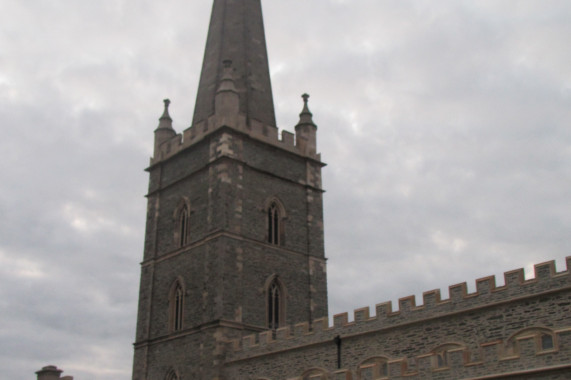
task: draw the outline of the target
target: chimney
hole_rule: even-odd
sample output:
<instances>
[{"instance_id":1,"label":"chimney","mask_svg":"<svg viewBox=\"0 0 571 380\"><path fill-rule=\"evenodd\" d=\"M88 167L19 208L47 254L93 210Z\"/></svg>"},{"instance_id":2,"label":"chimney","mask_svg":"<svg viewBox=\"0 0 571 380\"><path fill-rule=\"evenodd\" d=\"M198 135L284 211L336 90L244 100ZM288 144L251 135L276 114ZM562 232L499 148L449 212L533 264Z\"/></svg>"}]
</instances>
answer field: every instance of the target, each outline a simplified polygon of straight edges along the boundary
<instances>
[{"instance_id":1,"label":"chimney","mask_svg":"<svg viewBox=\"0 0 571 380\"><path fill-rule=\"evenodd\" d=\"M49 365L44 367L40 370L36 372L37 376L37 380L73 380L72 376L59 377L63 371L59 369L55 366L53 365Z\"/></svg>"}]
</instances>

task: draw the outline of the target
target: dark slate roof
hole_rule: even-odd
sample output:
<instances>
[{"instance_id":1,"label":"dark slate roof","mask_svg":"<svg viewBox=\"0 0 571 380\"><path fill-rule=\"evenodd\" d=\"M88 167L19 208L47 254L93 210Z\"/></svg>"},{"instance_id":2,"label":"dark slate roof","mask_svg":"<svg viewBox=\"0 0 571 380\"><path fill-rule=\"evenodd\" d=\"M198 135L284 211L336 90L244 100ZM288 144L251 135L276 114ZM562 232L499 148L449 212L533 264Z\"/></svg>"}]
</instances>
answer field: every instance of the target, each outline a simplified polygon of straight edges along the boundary
<instances>
[{"instance_id":1,"label":"dark slate roof","mask_svg":"<svg viewBox=\"0 0 571 380\"><path fill-rule=\"evenodd\" d=\"M223 71L223 61L231 59L234 72L234 80L240 99L240 111L247 116L248 120L257 120L265 124L276 126L274 109L261 5L261 0L214 0L210 24L194 114L193 124L207 119L214 111L214 99Z\"/></svg>"}]
</instances>

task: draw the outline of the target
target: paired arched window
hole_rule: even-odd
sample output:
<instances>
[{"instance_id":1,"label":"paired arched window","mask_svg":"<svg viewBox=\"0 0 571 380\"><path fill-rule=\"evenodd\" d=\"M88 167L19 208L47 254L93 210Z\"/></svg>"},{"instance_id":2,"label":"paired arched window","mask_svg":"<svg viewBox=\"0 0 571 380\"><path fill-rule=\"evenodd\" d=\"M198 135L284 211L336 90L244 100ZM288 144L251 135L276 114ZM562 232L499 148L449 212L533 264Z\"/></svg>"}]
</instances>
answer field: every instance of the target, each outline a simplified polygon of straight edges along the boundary
<instances>
[{"instance_id":1,"label":"paired arched window","mask_svg":"<svg viewBox=\"0 0 571 380\"><path fill-rule=\"evenodd\" d=\"M301 375L301 379L304 380L329 380L330 376L328 371L324 369L320 368L313 368L306 371Z\"/></svg>"},{"instance_id":2,"label":"paired arched window","mask_svg":"<svg viewBox=\"0 0 571 380\"><path fill-rule=\"evenodd\" d=\"M383 378L388 375L388 360L386 357L382 357L372 357L367 359L360 363L357 372L357 379L374 379Z\"/></svg>"},{"instance_id":3,"label":"paired arched window","mask_svg":"<svg viewBox=\"0 0 571 380\"><path fill-rule=\"evenodd\" d=\"M436 348L432 351L433 357L433 368L442 368L449 367L450 363L449 362L449 351L460 349L464 349L465 347L464 345L456 343L447 343Z\"/></svg>"},{"instance_id":4,"label":"paired arched window","mask_svg":"<svg viewBox=\"0 0 571 380\"><path fill-rule=\"evenodd\" d=\"M267 327L270 329L275 330L284 324L285 314L285 291L281 283L278 278L274 276L266 287L266 295L267 299L266 303Z\"/></svg>"},{"instance_id":5,"label":"paired arched window","mask_svg":"<svg viewBox=\"0 0 571 380\"><path fill-rule=\"evenodd\" d=\"M187 198L185 196L179 203L178 207L174 210L174 236L175 244L178 248L183 247L189 243L190 216L190 204Z\"/></svg>"},{"instance_id":6,"label":"paired arched window","mask_svg":"<svg viewBox=\"0 0 571 380\"><path fill-rule=\"evenodd\" d=\"M271 244L278 245L283 244L284 236L284 224L285 212L284 208L280 202L276 199L273 199L266 203L266 214L267 236L267 242Z\"/></svg>"},{"instance_id":7,"label":"paired arched window","mask_svg":"<svg viewBox=\"0 0 571 380\"><path fill-rule=\"evenodd\" d=\"M169 319L170 331L174 332L182 330L183 326L184 299L184 288L181 281L177 280L172 286L169 298Z\"/></svg>"},{"instance_id":8,"label":"paired arched window","mask_svg":"<svg viewBox=\"0 0 571 380\"><path fill-rule=\"evenodd\" d=\"M506 349L508 355L517 354L519 350L519 341L525 339L533 339L536 345L537 351L548 351L556 349L556 343L554 333L551 329L540 327L530 327L517 332L508 338L507 342Z\"/></svg>"}]
</instances>

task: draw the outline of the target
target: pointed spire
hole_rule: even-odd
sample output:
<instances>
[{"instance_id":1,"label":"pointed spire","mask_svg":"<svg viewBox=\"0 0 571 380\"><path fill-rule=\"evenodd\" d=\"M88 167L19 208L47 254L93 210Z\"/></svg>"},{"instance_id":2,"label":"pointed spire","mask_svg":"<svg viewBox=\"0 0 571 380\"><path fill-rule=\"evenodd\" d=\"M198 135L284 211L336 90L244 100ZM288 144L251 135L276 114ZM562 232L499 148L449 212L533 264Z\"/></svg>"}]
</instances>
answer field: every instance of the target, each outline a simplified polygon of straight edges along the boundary
<instances>
[{"instance_id":1,"label":"pointed spire","mask_svg":"<svg viewBox=\"0 0 571 380\"><path fill-rule=\"evenodd\" d=\"M236 92L239 96L239 110L249 120L256 120L265 124L276 126L274 109L261 5L261 0L214 0L212 12L194 113L193 124L206 120L215 112L215 97L225 80L225 69L222 60L232 60L233 80Z\"/></svg>"},{"instance_id":2,"label":"pointed spire","mask_svg":"<svg viewBox=\"0 0 571 380\"><path fill-rule=\"evenodd\" d=\"M306 124L315 125L312 118L313 114L310 111L308 107L308 100L310 96L306 93L302 94L302 98L304 102L304 106L301 113L300 114L300 119L297 125L302 124Z\"/></svg>"}]
</instances>

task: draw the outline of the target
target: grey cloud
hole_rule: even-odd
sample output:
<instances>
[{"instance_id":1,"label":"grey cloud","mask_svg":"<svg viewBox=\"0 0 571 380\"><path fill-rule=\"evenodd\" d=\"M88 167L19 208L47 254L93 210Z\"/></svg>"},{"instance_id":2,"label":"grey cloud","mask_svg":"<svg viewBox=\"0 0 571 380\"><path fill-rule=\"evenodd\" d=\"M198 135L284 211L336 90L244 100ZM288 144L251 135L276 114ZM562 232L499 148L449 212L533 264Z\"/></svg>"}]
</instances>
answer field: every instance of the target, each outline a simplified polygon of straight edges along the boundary
<instances>
[{"instance_id":1,"label":"grey cloud","mask_svg":"<svg viewBox=\"0 0 571 380\"><path fill-rule=\"evenodd\" d=\"M466 280L473 291L473 279L555 258L560 266L569 251L569 190L571 69L567 38L571 27L571 5L565 1L532 2L482 1L405 2L296 0L288 2L263 2L279 126L292 131L302 106L300 93L311 93L310 107L319 126L318 145L328 166L324 169L326 250L328 261L330 310L334 313L426 291ZM190 124L208 22L210 2L106 1L86 4L65 0L59 3L10 1L0 20L0 124L3 130L0 193L0 313L2 317L0 361L14 379L30 378L43 364L56 363L78 379L129 378L145 214L146 174L142 171L151 155L152 140L164 97L172 98L171 112L178 132Z\"/></svg>"}]
</instances>

